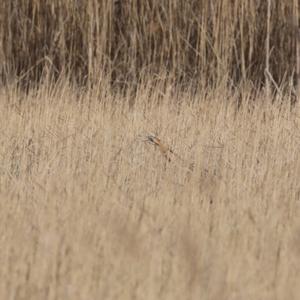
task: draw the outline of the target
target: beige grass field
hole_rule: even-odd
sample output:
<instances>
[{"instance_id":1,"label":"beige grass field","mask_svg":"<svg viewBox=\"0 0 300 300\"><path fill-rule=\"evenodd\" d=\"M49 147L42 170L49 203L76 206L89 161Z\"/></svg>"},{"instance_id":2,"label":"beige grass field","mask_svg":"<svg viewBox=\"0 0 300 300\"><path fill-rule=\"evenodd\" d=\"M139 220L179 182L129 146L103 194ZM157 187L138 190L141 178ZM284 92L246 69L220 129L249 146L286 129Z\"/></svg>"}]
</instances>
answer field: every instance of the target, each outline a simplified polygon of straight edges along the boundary
<instances>
[{"instance_id":1,"label":"beige grass field","mask_svg":"<svg viewBox=\"0 0 300 300\"><path fill-rule=\"evenodd\" d=\"M292 110L287 101L282 105L272 103L261 94L252 103L250 91L242 94L244 104L237 110L237 95L222 90L200 94L178 93L172 88L154 89L149 84L140 88L135 97L110 92L105 86L93 91L76 91L63 84L55 87L42 87L25 95L13 87L0 90L0 299L171 299L233 299L239 300L246 299L300 299L300 156L300 111L296 105ZM142 140L150 133L158 135L176 154L169 163L154 146Z\"/></svg>"}]
</instances>

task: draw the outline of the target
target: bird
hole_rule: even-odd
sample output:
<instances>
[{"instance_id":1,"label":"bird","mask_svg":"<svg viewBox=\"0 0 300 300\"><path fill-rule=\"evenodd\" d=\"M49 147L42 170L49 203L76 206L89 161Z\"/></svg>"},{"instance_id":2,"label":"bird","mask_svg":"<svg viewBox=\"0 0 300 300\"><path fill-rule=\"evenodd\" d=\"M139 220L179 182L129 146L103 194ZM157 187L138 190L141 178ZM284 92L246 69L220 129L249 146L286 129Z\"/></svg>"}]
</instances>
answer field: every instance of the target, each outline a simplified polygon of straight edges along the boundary
<instances>
[{"instance_id":1,"label":"bird","mask_svg":"<svg viewBox=\"0 0 300 300\"><path fill-rule=\"evenodd\" d=\"M144 139L143 137L143 141L151 144L158 148L161 153L164 157L169 163L174 162L180 162L181 167L183 167L188 170L189 173L193 172L195 166L194 162L190 163L184 159L179 155L171 148L159 138L154 134L148 134Z\"/></svg>"},{"instance_id":2,"label":"bird","mask_svg":"<svg viewBox=\"0 0 300 300\"><path fill-rule=\"evenodd\" d=\"M158 148L161 153L165 158L168 162L171 162L170 154L174 154L174 151L167 145L162 142L161 139L154 135L147 135L145 141L152 144Z\"/></svg>"}]
</instances>

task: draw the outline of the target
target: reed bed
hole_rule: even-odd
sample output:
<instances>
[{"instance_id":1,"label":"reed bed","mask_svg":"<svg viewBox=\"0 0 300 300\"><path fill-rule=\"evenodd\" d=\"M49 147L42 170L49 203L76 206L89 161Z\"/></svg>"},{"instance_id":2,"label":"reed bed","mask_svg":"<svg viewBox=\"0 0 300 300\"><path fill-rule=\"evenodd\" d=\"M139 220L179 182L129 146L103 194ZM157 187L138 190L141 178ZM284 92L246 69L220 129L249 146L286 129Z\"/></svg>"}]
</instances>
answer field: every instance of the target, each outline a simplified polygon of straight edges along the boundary
<instances>
[{"instance_id":1,"label":"reed bed","mask_svg":"<svg viewBox=\"0 0 300 300\"><path fill-rule=\"evenodd\" d=\"M7 299L217 299L298 299L300 294L298 282L300 277L300 221L299 208L300 182L299 137L300 113L297 105L291 107L289 99L266 99L264 95L242 90L243 103L237 107L241 94L223 90L195 94L170 87L165 89L146 83L138 88L134 97L129 93L124 96L111 91L109 82L94 90L80 91L61 81L55 85L45 85L26 93L16 87L1 89L0 98L0 239L0 299ZM156 146L141 140L150 133L155 134L183 160L166 160ZM193 162L192 170L187 167Z\"/></svg>"},{"instance_id":2,"label":"reed bed","mask_svg":"<svg viewBox=\"0 0 300 300\"><path fill-rule=\"evenodd\" d=\"M299 299L300 259L300 170L299 147L300 111L296 96L299 59L296 55L298 22L297 1L229 0L207 1L159 0L77 0L2 0L0 6L0 299L7 299L225 299Z\"/></svg>"},{"instance_id":3,"label":"reed bed","mask_svg":"<svg viewBox=\"0 0 300 300\"><path fill-rule=\"evenodd\" d=\"M260 87L264 82L266 67L279 87L284 80L293 78L296 64L297 17L295 0L271 1L268 18L268 1L260 0L241 1L237 0L220 0L216 1L196 0L191 1L179 0L149 0L145 1L133 0L92 0L86 1L42 0L2 0L0 6L0 55L2 76L6 81L17 75L19 79L27 84L31 81L40 81L49 76L57 79L61 73L67 74L81 84L97 82L102 73L110 77L112 83L123 86L137 82L144 75L159 76L163 71L180 83L192 82L201 87L210 85L217 86L221 81L231 85L250 80Z\"/></svg>"}]
</instances>

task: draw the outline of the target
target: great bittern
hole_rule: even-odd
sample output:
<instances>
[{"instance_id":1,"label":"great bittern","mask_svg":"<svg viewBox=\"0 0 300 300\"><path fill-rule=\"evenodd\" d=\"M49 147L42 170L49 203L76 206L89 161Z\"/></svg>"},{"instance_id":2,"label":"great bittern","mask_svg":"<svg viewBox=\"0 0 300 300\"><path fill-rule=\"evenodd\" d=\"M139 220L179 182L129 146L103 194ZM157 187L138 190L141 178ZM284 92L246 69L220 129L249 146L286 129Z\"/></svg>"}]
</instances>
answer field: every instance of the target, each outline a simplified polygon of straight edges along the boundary
<instances>
[{"instance_id":1,"label":"great bittern","mask_svg":"<svg viewBox=\"0 0 300 300\"><path fill-rule=\"evenodd\" d=\"M154 135L147 135L145 141L154 145L159 149L162 154L169 162L171 161L170 154L174 154L173 150L168 146L166 144L162 143L160 139Z\"/></svg>"},{"instance_id":2,"label":"great bittern","mask_svg":"<svg viewBox=\"0 0 300 300\"><path fill-rule=\"evenodd\" d=\"M175 158L181 162L184 166L188 168L189 172L193 171L194 167L194 163L189 163L171 149L168 145L164 143L156 136L151 134L152 135L146 135L146 138L142 140L146 142L147 142L154 145L154 146L158 147L159 150L168 162L171 162L171 154L173 155L172 159Z\"/></svg>"}]
</instances>

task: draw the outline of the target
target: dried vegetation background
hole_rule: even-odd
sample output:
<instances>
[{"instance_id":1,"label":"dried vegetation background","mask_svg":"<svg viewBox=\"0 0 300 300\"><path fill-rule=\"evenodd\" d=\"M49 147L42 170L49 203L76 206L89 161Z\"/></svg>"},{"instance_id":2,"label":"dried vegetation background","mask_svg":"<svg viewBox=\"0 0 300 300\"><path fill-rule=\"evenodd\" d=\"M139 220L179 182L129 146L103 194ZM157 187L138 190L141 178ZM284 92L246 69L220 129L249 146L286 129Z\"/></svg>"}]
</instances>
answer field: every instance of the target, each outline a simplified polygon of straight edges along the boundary
<instances>
[{"instance_id":1,"label":"dried vegetation background","mask_svg":"<svg viewBox=\"0 0 300 300\"><path fill-rule=\"evenodd\" d=\"M244 92L244 103L237 112L236 95L213 92L190 99L188 94L174 94L171 88L163 94L151 90L151 86L142 86L132 104L132 98L109 94L109 86L83 95L64 85L56 89L44 87L25 96L19 91L11 89L0 96L0 144L0 231L1 240L0 255L0 296L4 299L240 299L297 299L300 293L298 282L300 274L300 232L299 209L300 181L299 138L300 114L298 109L279 103L270 103L267 99L257 97L253 105L250 95ZM182 159L175 158L169 163L155 147L140 139L150 131L159 132L160 136ZM192 171L188 168L191 162L194 167Z\"/></svg>"},{"instance_id":2,"label":"dried vegetation background","mask_svg":"<svg viewBox=\"0 0 300 300\"><path fill-rule=\"evenodd\" d=\"M165 71L182 83L193 79L199 85L216 85L220 82L228 82L232 84L249 79L260 84L264 77L265 61L265 42L268 34L270 41L270 72L278 84L292 75L295 67L295 45L293 21L295 9L295 1L290 0L280 1L272 1L272 8L269 32L266 21L268 1L256 0L243 1L237 0L220 0L216 1L198 0L187 1L181 0L145 0L79 0L75 1L51 0L2 0L0 6L0 38L3 44L0 54L4 74L16 74L22 79L39 79L50 72L56 77L62 72L74 75L79 82L98 81L99 73L104 71L116 85L136 82L143 75L155 74Z\"/></svg>"},{"instance_id":3,"label":"dried vegetation background","mask_svg":"<svg viewBox=\"0 0 300 300\"><path fill-rule=\"evenodd\" d=\"M128 1L58 1L2 0L0 7L0 299L210 299L215 300L300 299L300 158L300 111L294 92L295 53L294 30L291 23L295 1L273 1L269 32L266 25L267 1L252 0L194 1ZM153 146L144 140L149 133L156 135L173 150L170 162ZM270 90L264 93L266 56L269 60ZM270 43L270 54L265 53L265 40L268 35Z\"/></svg>"}]
</instances>

